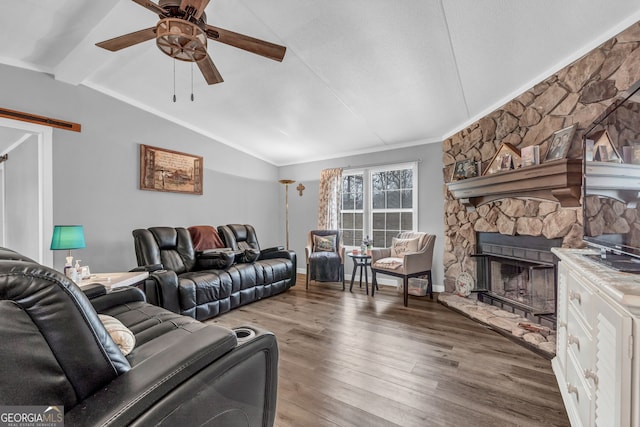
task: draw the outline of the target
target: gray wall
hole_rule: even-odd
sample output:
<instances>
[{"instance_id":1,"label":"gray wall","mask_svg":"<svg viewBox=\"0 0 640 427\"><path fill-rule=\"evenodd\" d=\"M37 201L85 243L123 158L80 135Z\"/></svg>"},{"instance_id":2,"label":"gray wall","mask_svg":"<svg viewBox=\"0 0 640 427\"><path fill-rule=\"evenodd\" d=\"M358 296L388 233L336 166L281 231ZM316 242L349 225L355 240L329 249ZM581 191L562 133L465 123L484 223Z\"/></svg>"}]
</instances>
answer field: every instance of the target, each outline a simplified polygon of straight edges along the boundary
<instances>
[{"instance_id":1,"label":"gray wall","mask_svg":"<svg viewBox=\"0 0 640 427\"><path fill-rule=\"evenodd\" d=\"M38 140L36 136L31 136L7 154L10 158L4 163L5 173L5 203L6 213L5 222L6 226L5 237L7 246L31 258L39 259L39 225L38 176L37 172L38 162Z\"/></svg>"},{"instance_id":2,"label":"gray wall","mask_svg":"<svg viewBox=\"0 0 640 427\"><path fill-rule=\"evenodd\" d=\"M0 91L3 95L3 107L80 123L83 131L79 133L53 129L54 224L84 224L87 248L74 251L74 255L90 266L94 272L126 270L136 265L131 232L134 228L157 226L185 226L203 224L251 223L256 227L262 247L285 244L285 187L276 181L283 178L297 180L289 189L290 246L299 256L299 269L304 270L304 249L308 230L316 228L319 178L321 169L336 167L357 167L365 165L423 160L419 166L419 230L437 234L434 276L435 285L442 284L443 202L441 164L442 144L427 144L414 147L279 168L136 108L85 87L77 87L56 81L48 75L0 65ZM204 156L204 195L200 196L139 190L139 143ZM64 263L64 254L56 253L53 266L61 268ZM295 189L300 181L306 186L305 194L301 198Z\"/></svg>"},{"instance_id":3,"label":"gray wall","mask_svg":"<svg viewBox=\"0 0 640 427\"><path fill-rule=\"evenodd\" d=\"M436 290L443 290L443 279L444 205L442 167L442 143L434 143L400 149L282 167L279 172L281 179L293 179L297 181L289 187L289 222L290 246L299 256L298 268L301 273L305 270L304 253L308 231L317 228L317 215L320 171L324 169L340 167L347 168L356 168L360 166L401 163L422 160L418 165L419 205L418 230L436 234L433 277ZM284 193L282 188L280 198L282 227L284 227L285 208ZM303 197L299 196L295 188L301 181L306 188ZM352 265L347 259L346 278L351 279Z\"/></svg>"},{"instance_id":4,"label":"gray wall","mask_svg":"<svg viewBox=\"0 0 640 427\"><path fill-rule=\"evenodd\" d=\"M59 82L47 75L0 65L0 90L5 108L76 122L83 126L80 133L54 129L53 139L54 224L84 224L87 249L73 251L75 256L90 266L94 272L120 271L134 267L136 263L131 232L134 228L156 226L185 226L203 224L250 223L255 225L262 247L283 243L282 229L273 226L273 219L279 216L279 198L278 169L274 166L153 115L85 87L78 87ZM139 143L204 156L204 192L202 196L139 190ZM64 263L64 253L55 253L54 266L60 269ZM24 216L24 211L8 205L8 212Z\"/></svg>"}]
</instances>

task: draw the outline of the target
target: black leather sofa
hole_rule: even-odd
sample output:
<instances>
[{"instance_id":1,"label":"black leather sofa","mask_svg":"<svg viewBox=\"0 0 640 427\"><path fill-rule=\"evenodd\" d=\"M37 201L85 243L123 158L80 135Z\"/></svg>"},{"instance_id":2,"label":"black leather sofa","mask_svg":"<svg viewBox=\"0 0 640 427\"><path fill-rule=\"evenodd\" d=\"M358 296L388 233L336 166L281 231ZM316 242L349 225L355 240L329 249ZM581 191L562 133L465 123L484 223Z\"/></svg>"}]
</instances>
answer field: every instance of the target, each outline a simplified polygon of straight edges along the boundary
<instances>
[{"instance_id":1,"label":"black leather sofa","mask_svg":"<svg viewBox=\"0 0 640 427\"><path fill-rule=\"evenodd\" d=\"M264 426L274 424L277 387L277 344L274 335L252 328L241 328L236 331L213 325L206 325L189 317L179 315L145 302L144 295L138 288L125 287L109 292L99 283L82 290L64 275L5 248L0 249L0 405L40 405L64 407L64 423L68 426ZM126 357L106 330L97 313L112 315L133 332L137 343Z\"/></svg>"},{"instance_id":2,"label":"black leather sofa","mask_svg":"<svg viewBox=\"0 0 640 427\"><path fill-rule=\"evenodd\" d=\"M154 227L147 229L135 229L133 233L138 267L149 270L152 283L144 286L148 301L177 313L203 320L211 318L235 308L283 292L296 284L296 253L279 247L260 249L255 229L251 225L232 224L218 227L218 232L227 248L196 252L190 234L186 228Z\"/></svg>"}]
</instances>

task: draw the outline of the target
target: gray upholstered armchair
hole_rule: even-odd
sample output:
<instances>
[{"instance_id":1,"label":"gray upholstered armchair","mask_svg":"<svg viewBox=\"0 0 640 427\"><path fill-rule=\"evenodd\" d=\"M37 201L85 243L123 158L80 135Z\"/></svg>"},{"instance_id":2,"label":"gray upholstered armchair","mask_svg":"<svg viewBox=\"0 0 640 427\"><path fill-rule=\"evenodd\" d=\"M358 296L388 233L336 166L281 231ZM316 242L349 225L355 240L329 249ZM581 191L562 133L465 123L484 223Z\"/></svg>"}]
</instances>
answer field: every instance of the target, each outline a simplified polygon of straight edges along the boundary
<instances>
[{"instance_id":1,"label":"gray upholstered armchair","mask_svg":"<svg viewBox=\"0 0 640 427\"><path fill-rule=\"evenodd\" d=\"M393 239L392 247L386 248L373 249L371 262L372 276L372 295L374 294L377 284L376 274L379 273L403 278L404 307L408 306L408 279L426 275L428 280L428 291L431 299L433 297L432 275L431 273L435 240L436 236L422 232L403 232Z\"/></svg>"},{"instance_id":2,"label":"gray upholstered armchair","mask_svg":"<svg viewBox=\"0 0 640 427\"><path fill-rule=\"evenodd\" d=\"M309 279L322 282L335 282L342 281L342 288L345 289L344 274L344 269L345 249L342 245L340 238L340 234L338 230L313 230L308 233L308 241L305 250L306 263L307 267L306 272L306 288L308 289Z\"/></svg>"}]
</instances>

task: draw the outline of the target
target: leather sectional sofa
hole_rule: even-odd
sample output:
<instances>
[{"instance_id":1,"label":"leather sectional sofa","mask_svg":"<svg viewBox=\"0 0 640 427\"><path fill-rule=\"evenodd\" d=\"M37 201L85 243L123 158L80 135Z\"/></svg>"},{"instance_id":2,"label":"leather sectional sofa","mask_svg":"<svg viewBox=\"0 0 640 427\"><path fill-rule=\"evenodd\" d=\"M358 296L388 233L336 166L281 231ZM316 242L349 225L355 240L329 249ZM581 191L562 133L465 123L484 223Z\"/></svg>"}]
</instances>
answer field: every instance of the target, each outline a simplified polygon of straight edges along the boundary
<instances>
[{"instance_id":1,"label":"leather sectional sofa","mask_svg":"<svg viewBox=\"0 0 640 427\"><path fill-rule=\"evenodd\" d=\"M277 344L274 335L252 328L240 328L235 331L214 325L209 325L147 303L141 290L128 286L108 292L100 283L81 289L64 275L7 249L0 248L0 400L2 405L35 405L56 406L56 410L64 409L64 424L68 426L190 426L194 425L239 426L269 426L274 424L277 387ZM120 321L114 333L126 335L128 348L121 349L105 326ZM103 324L102 315L108 315L112 318Z\"/></svg>"},{"instance_id":2,"label":"leather sectional sofa","mask_svg":"<svg viewBox=\"0 0 640 427\"><path fill-rule=\"evenodd\" d=\"M255 230L251 225L232 224L218 227L217 233L226 247L200 251L195 250L191 235L186 228L160 227L133 230L133 234L138 267L150 271L151 282L144 285L148 301L177 313L189 316L199 320L205 320L246 304L280 293L295 285L296 279L296 253L279 247L264 249L260 248Z\"/></svg>"}]
</instances>

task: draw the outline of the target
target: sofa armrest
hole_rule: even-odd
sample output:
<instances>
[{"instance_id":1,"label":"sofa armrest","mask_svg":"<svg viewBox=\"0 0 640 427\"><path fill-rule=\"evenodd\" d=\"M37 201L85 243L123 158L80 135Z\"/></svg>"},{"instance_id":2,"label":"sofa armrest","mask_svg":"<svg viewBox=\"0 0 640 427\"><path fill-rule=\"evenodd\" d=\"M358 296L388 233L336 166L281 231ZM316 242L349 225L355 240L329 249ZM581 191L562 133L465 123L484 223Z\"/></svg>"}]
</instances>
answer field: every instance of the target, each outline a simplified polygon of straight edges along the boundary
<instances>
[{"instance_id":1,"label":"sofa armrest","mask_svg":"<svg viewBox=\"0 0 640 427\"><path fill-rule=\"evenodd\" d=\"M389 248L373 248L371 252L372 260L371 258L371 262L372 266L377 260L384 258L387 258L391 256L391 249Z\"/></svg>"},{"instance_id":2,"label":"sofa armrest","mask_svg":"<svg viewBox=\"0 0 640 427\"><path fill-rule=\"evenodd\" d=\"M96 284L95 285L103 288L105 292L100 294L96 293L88 293L86 288L83 288L83 292L86 294L95 310L99 313L107 310L112 307L129 303L142 301L142 302L146 301L144 293L138 288L128 286L115 288L110 292L106 292L104 285Z\"/></svg>"},{"instance_id":3,"label":"sofa armrest","mask_svg":"<svg viewBox=\"0 0 640 427\"><path fill-rule=\"evenodd\" d=\"M270 248L260 251L260 255L258 260L268 259L283 258L289 259L293 261L295 258L295 252L291 250L287 250L283 248L277 247L273 247L275 248Z\"/></svg>"},{"instance_id":4,"label":"sofa armrest","mask_svg":"<svg viewBox=\"0 0 640 427\"><path fill-rule=\"evenodd\" d=\"M147 301L152 304L165 308L176 313L180 314L179 295L178 289L179 283L178 276L174 271L168 270L160 270L150 273L149 278L145 283L145 293L147 296Z\"/></svg>"},{"instance_id":5,"label":"sofa armrest","mask_svg":"<svg viewBox=\"0 0 640 427\"><path fill-rule=\"evenodd\" d=\"M406 253L404 256L404 268L405 272L410 274L420 272L431 270L432 266L432 258L430 257L424 252Z\"/></svg>"},{"instance_id":6,"label":"sofa armrest","mask_svg":"<svg viewBox=\"0 0 640 427\"><path fill-rule=\"evenodd\" d=\"M265 249L261 249L261 253L267 253L275 251L284 251L286 247L282 246L276 246L274 247L267 248Z\"/></svg>"},{"instance_id":7,"label":"sofa armrest","mask_svg":"<svg viewBox=\"0 0 640 427\"><path fill-rule=\"evenodd\" d=\"M133 272L135 272L146 271L151 273L152 272L164 269L163 265L161 264L151 264L149 265L141 266L133 268L128 271Z\"/></svg>"},{"instance_id":8,"label":"sofa armrest","mask_svg":"<svg viewBox=\"0 0 640 427\"><path fill-rule=\"evenodd\" d=\"M131 368L128 372L119 376L107 386L101 389L65 414L65 421L71 425L127 425L155 406L157 402L171 394L179 394L181 385L192 378L197 379L201 370L214 363L237 346L237 338L231 330L213 325L194 331L190 336L184 336L164 351L156 354ZM210 405L201 405L201 410L213 411L226 409ZM193 398L195 394L180 396L185 401ZM199 381L203 389L209 385Z\"/></svg>"},{"instance_id":9,"label":"sofa armrest","mask_svg":"<svg viewBox=\"0 0 640 427\"><path fill-rule=\"evenodd\" d=\"M107 290L105 285L100 283L90 283L92 284L85 285L81 287L82 292L87 296L90 300L106 294Z\"/></svg>"}]
</instances>

